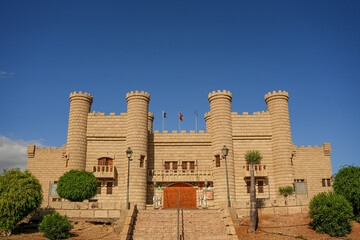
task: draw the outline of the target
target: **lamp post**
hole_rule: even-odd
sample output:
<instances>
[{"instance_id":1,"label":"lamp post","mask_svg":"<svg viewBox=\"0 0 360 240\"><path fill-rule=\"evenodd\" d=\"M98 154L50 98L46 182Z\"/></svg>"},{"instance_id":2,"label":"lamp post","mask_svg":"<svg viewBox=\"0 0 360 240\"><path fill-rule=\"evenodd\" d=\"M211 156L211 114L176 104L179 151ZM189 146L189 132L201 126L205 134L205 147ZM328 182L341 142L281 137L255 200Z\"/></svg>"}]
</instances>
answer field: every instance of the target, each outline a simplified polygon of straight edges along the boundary
<instances>
[{"instance_id":1,"label":"lamp post","mask_svg":"<svg viewBox=\"0 0 360 240\"><path fill-rule=\"evenodd\" d=\"M226 174L227 186L227 191L228 205L229 209L231 207L230 196L229 191L229 187L228 174L227 161L226 157L228 154L229 149L228 149L225 144L221 150L222 154L222 158L225 159Z\"/></svg>"},{"instance_id":2,"label":"lamp post","mask_svg":"<svg viewBox=\"0 0 360 240\"><path fill-rule=\"evenodd\" d=\"M153 199L154 208L156 208L157 201L156 196L156 179L153 179L154 190L154 194Z\"/></svg>"},{"instance_id":3,"label":"lamp post","mask_svg":"<svg viewBox=\"0 0 360 240\"><path fill-rule=\"evenodd\" d=\"M133 152L132 151L130 147L128 147L127 151L126 149L126 153L128 160L128 171L127 186L127 197L126 202L127 200L126 207L128 209L130 209L129 194L129 186L130 170L130 160Z\"/></svg>"}]
</instances>

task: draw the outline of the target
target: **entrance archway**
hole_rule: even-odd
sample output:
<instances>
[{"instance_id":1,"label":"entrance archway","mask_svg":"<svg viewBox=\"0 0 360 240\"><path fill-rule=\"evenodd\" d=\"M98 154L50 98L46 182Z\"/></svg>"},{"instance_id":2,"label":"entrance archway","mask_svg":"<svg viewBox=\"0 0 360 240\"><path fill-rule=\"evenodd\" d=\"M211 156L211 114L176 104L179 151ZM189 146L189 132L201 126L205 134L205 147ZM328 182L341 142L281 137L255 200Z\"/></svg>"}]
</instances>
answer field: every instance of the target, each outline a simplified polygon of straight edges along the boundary
<instances>
[{"instance_id":1,"label":"entrance archway","mask_svg":"<svg viewBox=\"0 0 360 240\"><path fill-rule=\"evenodd\" d=\"M180 208L196 208L196 189L186 184L182 183L179 183L172 185L165 188L163 194L165 195L163 196L164 202L164 208L177 208L177 202L178 190L179 192L179 196Z\"/></svg>"}]
</instances>

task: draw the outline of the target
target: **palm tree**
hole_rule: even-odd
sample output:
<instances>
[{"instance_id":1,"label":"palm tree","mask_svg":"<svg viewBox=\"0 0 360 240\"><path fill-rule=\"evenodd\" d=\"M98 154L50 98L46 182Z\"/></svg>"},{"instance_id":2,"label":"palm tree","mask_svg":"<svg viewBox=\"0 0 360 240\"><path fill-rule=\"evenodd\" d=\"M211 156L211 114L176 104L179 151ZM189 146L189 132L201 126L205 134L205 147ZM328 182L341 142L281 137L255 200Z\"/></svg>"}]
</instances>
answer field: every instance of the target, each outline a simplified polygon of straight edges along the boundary
<instances>
[{"instance_id":1,"label":"palm tree","mask_svg":"<svg viewBox=\"0 0 360 240\"><path fill-rule=\"evenodd\" d=\"M254 174L254 164L259 164L260 160L261 161L262 157L259 151L247 151L245 155L245 159L248 164L250 164L250 176L251 180L250 191L250 223L248 228L248 232L252 232L252 233L256 231L258 219L256 201L255 177Z\"/></svg>"}]
</instances>

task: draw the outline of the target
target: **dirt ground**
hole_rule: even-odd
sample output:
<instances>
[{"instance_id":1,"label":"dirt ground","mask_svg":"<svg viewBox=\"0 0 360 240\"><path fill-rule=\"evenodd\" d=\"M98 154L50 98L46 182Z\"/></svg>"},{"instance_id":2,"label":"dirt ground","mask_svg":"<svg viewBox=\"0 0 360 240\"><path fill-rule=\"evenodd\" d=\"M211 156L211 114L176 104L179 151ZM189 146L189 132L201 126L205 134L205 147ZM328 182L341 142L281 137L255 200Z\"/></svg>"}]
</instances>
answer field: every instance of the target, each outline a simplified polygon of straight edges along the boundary
<instances>
[{"instance_id":1,"label":"dirt ground","mask_svg":"<svg viewBox=\"0 0 360 240\"><path fill-rule=\"evenodd\" d=\"M239 239L264 239L268 240L305 239L311 240L326 239L337 239L360 240L360 223L354 222L351 233L345 237L339 238L331 237L325 234L320 234L316 232L312 229L310 225L311 219L305 214L291 214L293 215L271 216L260 216L259 221L258 228L255 234L247 234L247 228L249 224L250 220L249 218L243 220L240 226L236 227L236 231Z\"/></svg>"},{"instance_id":2,"label":"dirt ground","mask_svg":"<svg viewBox=\"0 0 360 240\"><path fill-rule=\"evenodd\" d=\"M255 234L247 234L247 227L249 223L249 219L244 219L239 226L235 228L239 239L258 239L262 240L303 239L313 240L324 239L335 239L360 240L360 223L354 223L351 233L345 237L341 238L333 238L328 235L319 234L312 230L309 224L311 219L307 217L307 214L293 214L295 215L272 216L264 216L259 218L259 228ZM106 240L115 239L121 239L118 233L117 225L103 224L98 224L86 222L72 222L74 228L71 232L71 237L68 239L81 240L91 240L102 239ZM0 237L0 239L25 240L47 240L37 229L37 224L33 223L24 223L18 227L10 237Z\"/></svg>"}]
</instances>

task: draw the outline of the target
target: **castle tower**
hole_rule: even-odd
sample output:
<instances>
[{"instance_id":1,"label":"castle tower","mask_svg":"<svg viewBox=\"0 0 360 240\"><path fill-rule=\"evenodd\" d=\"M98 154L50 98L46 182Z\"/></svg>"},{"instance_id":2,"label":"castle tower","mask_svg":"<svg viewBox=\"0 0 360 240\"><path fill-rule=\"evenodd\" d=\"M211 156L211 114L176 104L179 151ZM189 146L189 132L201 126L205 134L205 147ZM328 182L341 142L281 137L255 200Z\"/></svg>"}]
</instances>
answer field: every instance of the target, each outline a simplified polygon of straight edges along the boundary
<instances>
[{"instance_id":1,"label":"castle tower","mask_svg":"<svg viewBox=\"0 0 360 240\"><path fill-rule=\"evenodd\" d=\"M148 106L150 99L150 95L146 92L133 92L127 93L126 97L127 103L127 127L126 148L130 146L133 152L132 159L130 162L130 179L129 200L131 204L137 204L138 208L144 209L146 204L147 171L147 156L148 134L149 119ZM124 149L124 155L126 150Z\"/></svg>"},{"instance_id":2,"label":"castle tower","mask_svg":"<svg viewBox=\"0 0 360 240\"><path fill-rule=\"evenodd\" d=\"M294 170L291 164L291 154L292 144L288 104L289 94L285 91L277 91L279 92L274 91L265 95L265 99L271 119L272 137L272 142L273 162L276 188L280 187L289 186L293 185L293 180Z\"/></svg>"},{"instance_id":3,"label":"castle tower","mask_svg":"<svg viewBox=\"0 0 360 240\"><path fill-rule=\"evenodd\" d=\"M87 144L87 140L86 136L87 132L87 126L88 114L90 110L93 99L92 95L87 93L83 93L80 91L71 93L69 98L70 100L70 107L69 120L67 141L67 145L66 149L68 158L68 163L67 167L70 169L85 170L86 160Z\"/></svg>"},{"instance_id":4,"label":"castle tower","mask_svg":"<svg viewBox=\"0 0 360 240\"><path fill-rule=\"evenodd\" d=\"M154 114L149 112L148 115L148 132L151 133L152 133L153 129L153 126Z\"/></svg>"},{"instance_id":5,"label":"castle tower","mask_svg":"<svg viewBox=\"0 0 360 240\"><path fill-rule=\"evenodd\" d=\"M210 125L206 127L210 134L212 141L212 156L216 162L216 157L220 157L220 166L217 166L215 161L213 168L214 189L216 196L215 204L218 206L225 204L227 205L227 186L225 161L222 157L221 150L225 144L229 150L227 158L227 162L229 186L230 200L232 204L235 202L235 183L234 160L234 156L232 136L232 127L231 106L232 94L228 91L224 91L220 92L220 91L209 93L208 98L210 105L210 113L205 116L206 123Z\"/></svg>"}]
</instances>

